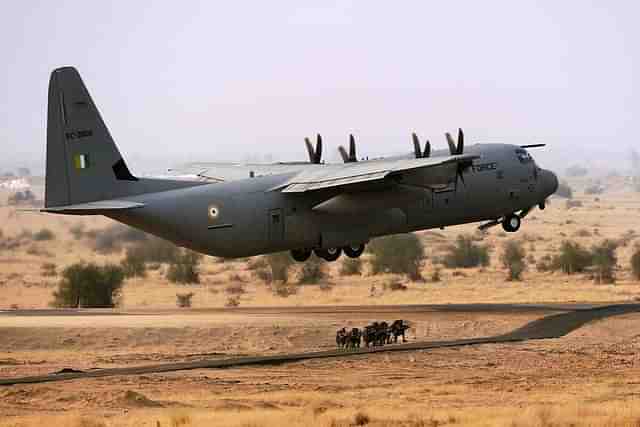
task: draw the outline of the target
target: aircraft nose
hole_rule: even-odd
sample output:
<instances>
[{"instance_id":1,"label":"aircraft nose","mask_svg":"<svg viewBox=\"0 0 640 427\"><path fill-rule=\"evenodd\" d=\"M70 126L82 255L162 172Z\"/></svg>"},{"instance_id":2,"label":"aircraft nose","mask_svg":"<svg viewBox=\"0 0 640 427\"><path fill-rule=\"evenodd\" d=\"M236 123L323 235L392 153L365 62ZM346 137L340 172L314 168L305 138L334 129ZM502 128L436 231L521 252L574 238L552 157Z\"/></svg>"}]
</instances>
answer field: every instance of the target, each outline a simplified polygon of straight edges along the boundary
<instances>
[{"instance_id":1,"label":"aircraft nose","mask_svg":"<svg viewBox=\"0 0 640 427\"><path fill-rule=\"evenodd\" d=\"M542 169L540 173L541 177L542 189L545 198L555 193L558 188L559 183L556 175L552 171L548 170Z\"/></svg>"}]
</instances>

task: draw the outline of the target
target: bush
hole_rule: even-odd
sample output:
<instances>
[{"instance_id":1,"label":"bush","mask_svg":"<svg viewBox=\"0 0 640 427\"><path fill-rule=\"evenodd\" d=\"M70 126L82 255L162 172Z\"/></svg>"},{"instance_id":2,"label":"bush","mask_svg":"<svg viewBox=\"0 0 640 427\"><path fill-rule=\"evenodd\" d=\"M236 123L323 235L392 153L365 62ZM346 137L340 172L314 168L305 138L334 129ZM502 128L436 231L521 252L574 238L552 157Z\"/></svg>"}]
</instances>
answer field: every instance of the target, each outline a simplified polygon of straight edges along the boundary
<instances>
[{"instance_id":1,"label":"bush","mask_svg":"<svg viewBox=\"0 0 640 427\"><path fill-rule=\"evenodd\" d=\"M441 280L441 269L436 267L433 271L431 277L431 281L436 282L440 282Z\"/></svg>"},{"instance_id":2,"label":"bush","mask_svg":"<svg viewBox=\"0 0 640 427\"><path fill-rule=\"evenodd\" d=\"M512 281L515 280L521 280L521 276L525 269L525 251L521 242L515 240L511 240L505 243L503 252L501 258L502 265L508 270L508 280Z\"/></svg>"},{"instance_id":3,"label":"bush","mask_svg":"<svg viewBox=\"0 0 640 427\"><path fill-rule=\"evenodd\" d=\"M55 234L50 230L46 228L43 228L37 232L32 235L32 239L35 241L49 241L54 239L55 238Z\"/></svg>"},{"instance_id":4,"label":"bush","mask_svg":"<svg viewBox=\"0 0 640 427\"><path fill-rule=\"evenodd\" d=\"M188 308L192 306L192 298L194 294L193 292L188 292L190 293L177 293L176 296L176 303L177 307L184 308Z\"/></svg>"},{"instance_id":5,"label":"bush","mask_svg":"<svg viewBox=\"0 0 640 427\"><path fill-rule=\"evenodd\" d=\"M540 259L536 265L536 270L540 272L546 272L551 271L554 269L552 257L548 254L546 254Z\"/></svg>"},{"instance_id":6,"label":"bush","mask_svg":"<svg viewBox=\"0 0 640 427\"><path fill-rule=\"evenodd\" d=\"M281 281L277 281L272 284L272 291L274 295L285 298L290 296L296 294L298 290L297 286L293 284L289 284Z\"/></svg>"},{"instance_id":7,"label":"bush","mask_svg":"<svg viewBox=\"0 0 640 427\"><path fill-rule=\"evenodd\" d=\"M265 256L267 264L268 264L271 270L271 280L277 281L281 281L286 283L288 280L288 272L293 262L288 252L280 252L276 253L269 254Z\"/></svg>"},{"instance_id":8,"label":"bush","mask_svg":"<svg viewBox=\"0 0 640 427\"><path fill-rule=\"evenodd\" d=\"M586 268L592 265L593 261L592 254L586 249L576 242L564 240L562 243L559 254L553 257L550 267L550 269L555 270L559 269L568 274L583 272Z\"/></svg>"},{"instance_id":9,"label":"bush","mask_svg":"<svg viewBox=\"0 0 640 427\"><path fill-rule=\"evenodd\" d=\"M313 256L303 264L299 272L298 277L298 284L316 284L322 280L326 278L327 274L325 270L325 264L322 260L315 256Z\"/></svg>"},{"instance_id":10,"label":"bush","mask_svg":"<svg viewBox=\"0 0 640 427\"><path fill-rule=\"evenodd\" d=\"M9 196L7 200L8 205L33 204L36 200L34 193L28 189L23 191L19 191Z\"/></svg>"},{"instance_id":11,"label":"bush","mask_svg":"<svg viewBox=\"0 0 640 427\"><path fill-rule=\"evenodd\" d=\"M69 266L64 270L57 290L53 293L54 299L52 305L56 307L113 307L120 294L124 279L124 271L120 267L113 265L98 266L92 263L87 264L79 263Z\"/></svg>"},{"instance_id":12,"label":"bush","mask_svg":"<svg viewBox=\"0 0 640 427\"><path fill-rule=\"evenodd\" d=\"M236 295L234 296L229 296L226 301L225 303L225 307L238 307L240 304L240 296Z\"/></svg>"},{"instance_id":13,"label":"bush","mask_svg":"<svg viewBox=\"0 0 640 427\"><path fill-rule=\"evenodd\" d=\"M133 277L146 277L146 260L143 252L143 248L138 246L139 247L133 247L127 248L126 255L121 264L126 277L128 278Z\"/></svg>"},{"instance_id":14,"label":"bush","mask_svg":"<svg viewBox=\"0 0 640 427\"><path fill-rule=\"evenodd\" d=\"M566 182L562 181L563 182L560 182L556 191L554 194L560 197L571 199L573 195L573 192L570 186Z\"/></svg>"},{"instance_id":15,"label":"bush","mask_svg":"<svg viewBox=\"0 0 640 427\"><path fill-rule=\"evenodd\" d=\"M640 280L640 247L636 246L635 250L630 259L632 275L636 280Z\"/></svg>"},{"instance_id":16,"label":"bush","mask_svg":"<svg viewBox=\"0 0 640 427\"><path fill-rule=\"evenodd\" d=\"M200 254L189 250L185 250L171 263L167 272L167 279L173 283L194 284L199 283L199 271L198 267L202 257Z\"/></svg>"},{"instance_id":17,"label":"bush","mask_svg":"<svg viewBox=\"0 0 640 427\"><path fill-rule=\"evenodd\" d=\"M419 238L413 233L408 233L404 234L399 234L377 238L368 245L368 250L372 253L371 265L373 274L386 272L400 274L405 274L412 280L422 280L422 278L420 270L424 256L424 250L423 245Z\"/></svg>"},{"instance_id":18,"label":"bush","mask_svg":"<svg viewBox=\"0 0 640 427\"><path fill-rule=\"evenodd\" d=\"M617 246L617 242L610 240L606 240L598 245L595 245L592 249L592 261L595 268L595 280L599 283L615 283L615 275L614 271L616 266L617 260L616 252Z\"/></svg>"},{"instance_id":19,"label":"bush","mask_svg":"<svg viewBox=\"0 0 640 427\"><path fill-rule=\"evenodd\" d=\"M470 236L466 235L458 235L455 245L448 246L448 251L443 260L444 265L449 268L470 268L480 266L488 266L490 261L489 254L489 250L487 246L475 244Z\"/></svg>"},{"instance_id":20,"label":"bush","mask_svg":"<svg viewBox=\"0 0 640 427\"><path fill-rule=\"evenodd\" d=\"M123 243L147 242L149 235L142 231L126 226L118 224L114 224L104 230L87 233L85 234L90 237L95 236L94 249L101 253L109 253L121 250Z\"/></svg>"},{"instance_id":21,"label":"bush","mask_svg":"<svg viewBox=\"0 0 640 427\"><path fill-rule=\"evenodd\" d=\"M360 275L362 274L362 260L359 258L354 258L344 257L342 261L340 266L339 273L341 276Z\"/></svg>"},{"instance_id":22,"label":"bush","mask_svg":"<svg viewBox=\"0 0 640 427\"><path fill-rule=\"evenodd\" d=\"M57 269L56 264L48 262L44 262L41 266L42 275L46 277L52 277L57 275Z\"/></svg>"}]
</instances>

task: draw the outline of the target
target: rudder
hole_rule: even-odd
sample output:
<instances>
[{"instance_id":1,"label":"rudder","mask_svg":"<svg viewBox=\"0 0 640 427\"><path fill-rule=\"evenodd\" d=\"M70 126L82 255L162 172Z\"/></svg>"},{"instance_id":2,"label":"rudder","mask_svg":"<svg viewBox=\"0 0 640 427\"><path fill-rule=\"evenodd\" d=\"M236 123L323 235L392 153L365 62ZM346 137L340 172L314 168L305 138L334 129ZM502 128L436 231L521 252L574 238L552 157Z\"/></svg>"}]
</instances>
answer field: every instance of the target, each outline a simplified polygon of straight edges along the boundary
<instances>
[{"instance_id":1,"label":"rudder","mask_svg":"<svg viewBox=\"0 0 640 427\"><path fill-rule=\"evenodd\" d=\"M130 193L132 181L138 181L128 169L77 70L72 67L63 67L53 71L50 78L48 100L47 143L46 170L45 207L55 207L115 198L125 196Z\"/></svg>"}]
</instances>

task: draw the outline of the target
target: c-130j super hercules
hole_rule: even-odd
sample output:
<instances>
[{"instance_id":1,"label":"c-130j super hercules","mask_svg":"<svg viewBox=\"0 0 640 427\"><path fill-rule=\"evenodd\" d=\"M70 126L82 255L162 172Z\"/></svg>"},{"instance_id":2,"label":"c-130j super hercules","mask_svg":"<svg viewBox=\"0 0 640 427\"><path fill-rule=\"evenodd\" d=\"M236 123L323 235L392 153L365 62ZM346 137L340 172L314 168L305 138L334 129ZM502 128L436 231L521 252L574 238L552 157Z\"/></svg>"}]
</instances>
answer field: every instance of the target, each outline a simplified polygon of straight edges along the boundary
<instances>
[{"instance_id":1,"label":"c-130j super hercules","mask_svg":"<svg viewBox=\"0 0 640 427\"><path fill-rule=\"evenodd\" d=\"M321 162L321 141L314 147L307 141L311 162L254 166L248 166L237 176L238 167L218 165L212 173L206 169L199 174L212 177L212 181L150 178L138 178L129 171L76 69L65 67L54 70L50 80L48 102L45 212L78 215L103 215L202 253L224 257L242 257L287 250L296 261L306 261L313 252L324 260L335 261L343 252L350 257L359 257L370 239L379 236L487 220L481 228L500 224L509 233L518 230L521 220L534 207L544 208L546 198L557 190L558 180L552 172L539 168L523 146L500 144L476 144L465 148L461 130L456 141L448 135L449 151L432 151L428 142L424 149L414 134L414 153L406 156L357 162L353 138L348 152L341 148L345 164L325 164Z\"/></svg>"}]
</instances>

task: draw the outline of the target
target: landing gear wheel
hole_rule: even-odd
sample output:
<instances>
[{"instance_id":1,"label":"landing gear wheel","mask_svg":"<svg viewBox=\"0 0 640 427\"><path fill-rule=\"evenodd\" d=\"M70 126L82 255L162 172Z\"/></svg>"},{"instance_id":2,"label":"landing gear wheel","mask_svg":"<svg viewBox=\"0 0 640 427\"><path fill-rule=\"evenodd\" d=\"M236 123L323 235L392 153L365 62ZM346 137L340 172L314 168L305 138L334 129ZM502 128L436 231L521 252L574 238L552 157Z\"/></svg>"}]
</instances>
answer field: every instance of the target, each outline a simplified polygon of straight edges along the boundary
<instances>
[{"instance_id":1,"label":"landing gear wheel","mask_svg":"<svg viewBox=\"0 0 640 427\"><path fill-rule=\"evenodd\" d=\"M315 255L327 261L331 262L337 260L340 256L342 252L342 248L330 248L326 249L319 249L315 250Z\"/></svg>"},{"instance_id":2,"label":"landing gear wheel","mask_svg":"<svg viewBox=\"0 0 640 427\"><path fill-rule=\"evenodd\" d=\"M295 250L291 250L291 255L293 259L297 262L304 262L308 260L311 255L312 250L308 249L299 249Z\"/></svg>"},{"instance_id":3,"label":"landing gear wheel","mask_svg":"<svg viewBox=\"0 0 640 427\"><path fill-rule=\"evenodd\" d=\"M503 229L508 232L515 232L520 228L521 222L521 218L516 214L513 214L506 216L502 222Z\"/></svg>"},{"instance_id":4,"label":"landing gear wheel","mask_svg":"<svg viewBox=\"0 0 640 427\"><path fill-rule=\"evenodd\" d=\"M351 245L343 247L342 249L343 249L344 254L350 258L357 258L361 256L365 249L365 244L361 244L357 246L351 246Z\"/></svg>"}]
</instances>

